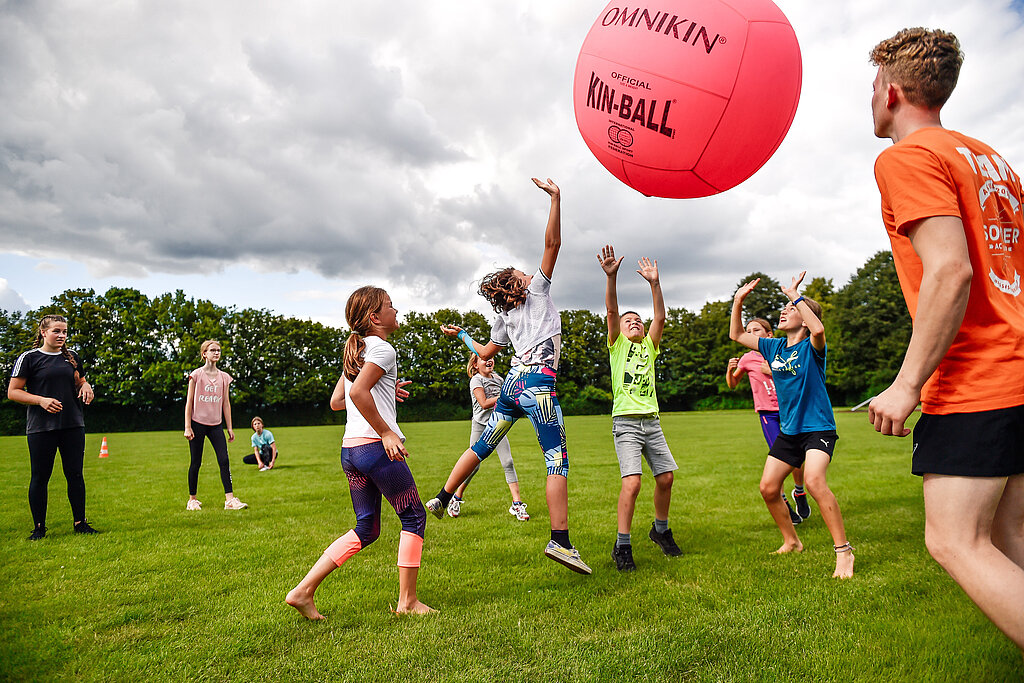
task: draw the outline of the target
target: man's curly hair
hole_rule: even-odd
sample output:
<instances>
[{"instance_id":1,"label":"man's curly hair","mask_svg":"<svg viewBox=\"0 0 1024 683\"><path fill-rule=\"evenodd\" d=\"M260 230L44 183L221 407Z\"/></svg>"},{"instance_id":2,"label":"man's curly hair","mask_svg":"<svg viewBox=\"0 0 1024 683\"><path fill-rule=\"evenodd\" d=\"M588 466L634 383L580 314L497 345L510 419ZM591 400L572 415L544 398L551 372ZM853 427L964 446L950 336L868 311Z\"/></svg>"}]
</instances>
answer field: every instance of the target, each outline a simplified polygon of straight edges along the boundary
<instances>
[{"instance_id":1,"label":"man's curly hair","mask_svg":"<svg viewBox=\"0 0 1024 683\"><path fill-rule=\"evenodd\" d=\"M514 268L508 267L504 269L487 275L482 278L478 291L498 313L506 312L523 304L527 300L528 292L522 281L516 274Z\"/></svg>"},{"instance_id":2,"label":"man's curly hair","mask_svg":"<svg viewBox=\"0 0 1024 683\"><path fill-rule=\"evenodd\" d=\"M936 109L945 104L955 88L964 57L958 40L954 34L937 29L933 30L918 27L903 29L894 36L881 42L873 48L870 54L871 63L882 68L889 81L900 86L910 104Z\"/></svg>"}]
</instances>

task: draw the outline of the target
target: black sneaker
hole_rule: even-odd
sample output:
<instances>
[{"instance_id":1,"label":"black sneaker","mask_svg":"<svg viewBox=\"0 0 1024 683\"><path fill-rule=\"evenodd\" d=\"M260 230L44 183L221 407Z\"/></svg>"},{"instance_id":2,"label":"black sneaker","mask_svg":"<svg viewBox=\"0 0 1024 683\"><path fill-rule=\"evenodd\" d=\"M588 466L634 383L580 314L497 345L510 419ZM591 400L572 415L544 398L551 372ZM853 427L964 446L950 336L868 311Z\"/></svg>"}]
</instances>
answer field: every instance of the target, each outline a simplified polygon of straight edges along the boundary
<instances>
[{"instance_id":1,"label":"black sneaker","mask_svg":"<svg viewBox=\"0 0 1024 683\"><path fill-rule=\"evenodd\" d=\"M44 525L40 525L35 527L32 533L27 540L32 541L40 540L45 537L47 529Z\"/></svg>"},{"instance_id":2,"label":"black sneaker","mask_svg":"<svg viewBox=\"0 0 1024 683\"><path fill-rule=\"evenodd\" d=\"M74 524L74 532L80 534L97 534L101 532L91 527L86 520L82 521Z\"/></svg>"},{"instance_id":3,"label":"black sneaker","mask_svg":"<svg viewBox=\"0 0 1024 683\"><path fill-rule=\"evenodd\" d=\"M636 566L633 558L631 545L614 545L612 552L612 557L616 565L617 571L636 571Z\"/></svg>"},{"instance_id":4,"label":"black sneaker","mask_svg":"<svg viewBox=\"0 0 1024 683\"><path fill-rule=\"evenodd\" d=\"M671 529L667 529L664 533L658 533L653 523L649 535L650 539L661 548L665 555L670 556L681 556L682 552L674 540Z\"/></svg>"},{"instance_id":5,"label":"black sneaker","mask_svg":"<svg viewBox=\"0 0 1024 683\"><path fill-rule=\"evenodd\" d=\"M802 519L805 520L811 515L811 510L807 498L806 492L798 494L794 488L791 494L795 503L797 512Z\"/></svg>"},{"instance_id":6,"label":"black sneaker","mask_svg":"<svg viewBox=\"0 0 1024 683\"><path fill-rule=\"evenodd\" d=\"M804 518L799 515L792 507L789 502L784 492L782 495L782 499L785 503L789 512L792 522L794 526L802 523Z\"/></svg>"}]
</instances>

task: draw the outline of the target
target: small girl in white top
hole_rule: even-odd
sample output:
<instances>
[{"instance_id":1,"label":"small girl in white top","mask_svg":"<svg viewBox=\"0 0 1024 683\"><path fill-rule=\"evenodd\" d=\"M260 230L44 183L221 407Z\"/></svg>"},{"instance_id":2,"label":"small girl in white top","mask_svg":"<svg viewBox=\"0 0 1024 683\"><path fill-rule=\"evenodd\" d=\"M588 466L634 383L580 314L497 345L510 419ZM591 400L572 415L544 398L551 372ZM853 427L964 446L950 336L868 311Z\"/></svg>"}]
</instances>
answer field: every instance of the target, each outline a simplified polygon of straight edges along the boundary
<instances>
[{"instance_id":1,"label":"small girl in white top","mask_svg":"<svg viewBox=\"0 0 1024 683\"><path fill-rule=\"evenodd\" d=\"M331 399L331 407L336 410L348 406L347 419L341 454L341 464L348 480L356 521L355 527L330 545L299 584L288 593L285 601L308 619L325 619L314 606L314 593L325 577L355 554L376 540L380 532L381 496L393 506L403 525L398 548L399 594L396 612L421 614L435 611L417 599L416 587L426 521L426 515L410 470L405 460L408 455L396 417L396 397L404 394L398 381L397 359L394 347L387 342L388 335L398 329L397 312L384 289L367 286L355 291L347 301L346 318L353 331L346 343L344 354L344 374L338 381Z\"/></svg>"},{"instance_id":2,"label":"small girl in white top","mask_svg":"<svg viewBox=\"0 0 1024 683\"><path fill-rule=\"evenodd\" d=\"M475 355L470 355L467 365L467 373L470 378L470 390L473 413L471 423L470 445L475 444L483 433L499 396L504 378L494 371L494 359L483 360ZM503 436L495 449L505 473L506 481L513 499L508 513L520 521L529 521L526 505L521 499L518 478L507 437ZM459 517L466 487L479 470L479 464L458 488L447 507L449 517Z\"/></svg>"}]
</instances>

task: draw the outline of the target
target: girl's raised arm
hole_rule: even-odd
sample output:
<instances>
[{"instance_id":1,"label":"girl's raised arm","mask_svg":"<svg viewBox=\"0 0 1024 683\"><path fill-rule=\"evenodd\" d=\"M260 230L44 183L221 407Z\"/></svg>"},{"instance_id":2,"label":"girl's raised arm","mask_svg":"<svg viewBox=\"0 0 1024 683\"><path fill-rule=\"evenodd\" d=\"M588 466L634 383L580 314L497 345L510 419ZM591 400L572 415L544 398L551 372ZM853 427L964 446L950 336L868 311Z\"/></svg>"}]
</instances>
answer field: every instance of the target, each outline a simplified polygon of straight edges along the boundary
<instances>
[{"instance_id":1,"label":"girl's raised arm","mask_svg":"<svg viewBox=\"0 0 1024 683\"><path fill-rule=\"evenodd\" d=\"M537 178L532 178L533 182L540 188L549 194L551 201L548 220L545 232L544 252L541 261L541 270L549 280L552 276L553 270L561 244L560 229L560 189L549 177L546 181L542 181Z\"/></svg>"}]
</instances>

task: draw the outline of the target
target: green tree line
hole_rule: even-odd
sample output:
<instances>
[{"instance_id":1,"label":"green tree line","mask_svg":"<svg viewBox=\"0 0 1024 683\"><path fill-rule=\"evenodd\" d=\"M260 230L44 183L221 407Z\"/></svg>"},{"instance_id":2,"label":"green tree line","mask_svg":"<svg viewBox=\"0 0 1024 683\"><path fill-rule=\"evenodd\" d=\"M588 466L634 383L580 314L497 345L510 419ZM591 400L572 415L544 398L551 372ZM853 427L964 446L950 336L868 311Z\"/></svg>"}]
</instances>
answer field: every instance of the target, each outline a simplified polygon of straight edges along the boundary
<instances>
[{"instance_id":1,"label":"green tree line","mask_svg":"<svg viewBox=\"0 0 1024 683\"><path fill-rule=\"evenodd\" d=\"M242 428L254 414L261 414L269 425L322 424L343 420L329 410L328 400L342 368L342 351L349 331L306 320L284 317L263 309L229 307L186 297L182 291L150 298L135 289L115 287L100 295L91 289L66 290L37 310L26 312L0 310L0 356L8 376L19 354L32 347L39 317L52 312L67 316L70 334L68 345L81 355L97 397L87 411L88 431L156 430L183 427L187 374L201 364L199 348L204 339L219 339L225 352L220 366L235 378L231 391L235 425ZM835 406L859 402L886 387L899 368L912 329L889 251L876 253L837 291L831 280L816 278L807 283L802 293L821 302L830 350L826 381ZM749 391L729 391L724 378L728 358L746 351L728 339L731 300L708 302L698 311L669 307L656 379L662 410L685 410L751 406ZM464 345L440 334L439 324L459 324L477 339L487 339L491 322L479 313L442 309L432 313L408 313L390 340L397 349L401 376L411 381L410 396L400 410L402 420L463 419L471 414ZM611 412L611 391L603 311L562 310L562 348L559 371L559 397L566 414L597 414ZM786 300L776 279L754 272L738 281L736 287L758 276L762 282L745 302L744 317L767 317L774 324ZM5 401L0 412L0 434L18 434L24 430L24 407ZM506 373L510 356L498 357L497 371Z\"/></svg>"}]
</instances>

